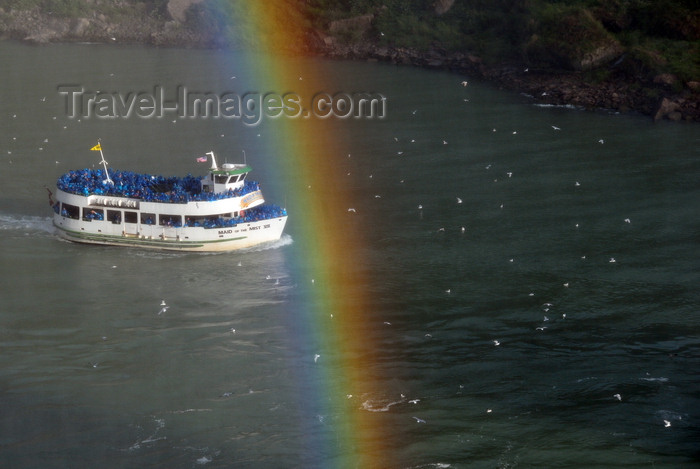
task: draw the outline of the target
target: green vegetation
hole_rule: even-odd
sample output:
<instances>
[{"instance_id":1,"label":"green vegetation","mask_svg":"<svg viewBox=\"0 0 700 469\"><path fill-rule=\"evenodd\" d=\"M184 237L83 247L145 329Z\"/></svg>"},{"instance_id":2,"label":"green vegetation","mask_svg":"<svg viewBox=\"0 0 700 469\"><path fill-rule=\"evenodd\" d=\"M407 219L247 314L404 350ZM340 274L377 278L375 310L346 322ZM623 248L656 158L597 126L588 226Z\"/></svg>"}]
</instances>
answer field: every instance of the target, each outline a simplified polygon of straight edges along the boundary
<instances>
[{"instance_id":1,"label":"green vegetation","mask_svg":"<svg viewBox=\"0 0 700 469\"><path fill-rule=\"evenodd\" d=\"M307 11L315 28L326 30L332 21L368 13L376 15L372 30L364 32L362 39L392 46L428 49L436 47L451 51L469 52L480 56L488 63L517 62L533 67L557 69L587 69L586 60L597 55L601 58L591 64L593 69L623 55L622 67L645 76L661 73L674 73L681 81L700 80L700 4L695 0L456 0L445 13L438 14L434 5L442 2L415 0L309 0Z\"/></svg>"},{"instance_id":2,"label":"green vegetation","mask_svg":"<svg viewBox=\"0 0 700 469\"><path fill-rule=\"evenodd\" d=\"M700 3L695 0L205 0L187 10L184 28L199 36L212 38L212 44L220 46L254 46L288 50L303 50L312 30L334 36L337 41L348 43L364 43L421 50L436 49L477 55L487 64L524 64L532 69L585 70L602 80L611 73L611 62L615 62L614 70L639 79L647 79L662 73L673 73L681 82L700 81ZM54 17L76 18L103 15L114 21L119 18L147 17L163 23L169 19L167 11L168 0L3 0L2 11L6 14L12 10L39 10ZM260 38L247 18L267 18L266 35ZM357 17L370 14L372 20L337 28L338 21Z\"/></svg>"}]
</instances>

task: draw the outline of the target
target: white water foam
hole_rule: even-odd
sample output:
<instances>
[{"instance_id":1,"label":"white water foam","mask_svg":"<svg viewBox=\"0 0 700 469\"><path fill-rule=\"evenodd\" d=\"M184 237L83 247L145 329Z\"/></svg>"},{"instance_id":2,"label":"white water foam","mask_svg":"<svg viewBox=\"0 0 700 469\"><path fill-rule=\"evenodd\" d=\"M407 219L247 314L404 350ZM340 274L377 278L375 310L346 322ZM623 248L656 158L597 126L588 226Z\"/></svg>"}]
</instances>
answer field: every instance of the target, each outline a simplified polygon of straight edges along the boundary
<instances>
[{"instance_id":1,"label":"white water foam","mask_svg":"<svg viewBox=\"0 0 700 469\"><path fill-rule=\"evenodd\" d=\"M284 234L277 240L268 242L248 248L243 249L240 251L251 252L255 252L267 250L272 249L277 249L289 245L293 243L292 237L288 234Z\"/></svg>"},{"instance_id":2,"label":"white water foam","mask_svg":"<svg viewBox=\"0 0 700 469\"><path fill-rule=\"evenodd\" d=\"M383 400L375 399L369 399L363 402L360 409L367 411L372 412L385 412L389 411L392 406L404 403L406 399L402 399L394 401Z\"/></svg>"},{"instance_id":3,"label":"white water foam","mask_svg":"<svg viewBox=\"0 0 700 469\"><path fill-rule=\"evenodd\" d=\"M0 231L23 231L26 233L38 232L43 233L54 233L54 228L50 217L26 216L11 215L0 213Z\"/></svg>"},{"instance_id":4,"label":"white water foam","mask_svg":"<svg viewBox=\"0 0 700 469\"><path fill-rule=\"evenodd\" d=\"M581 106L580 106L569 104L554 104L540 103L536 103L532 106L543 108L558 108L569 109L580 110L585 109Z\"/></svg>"}]
</instances>

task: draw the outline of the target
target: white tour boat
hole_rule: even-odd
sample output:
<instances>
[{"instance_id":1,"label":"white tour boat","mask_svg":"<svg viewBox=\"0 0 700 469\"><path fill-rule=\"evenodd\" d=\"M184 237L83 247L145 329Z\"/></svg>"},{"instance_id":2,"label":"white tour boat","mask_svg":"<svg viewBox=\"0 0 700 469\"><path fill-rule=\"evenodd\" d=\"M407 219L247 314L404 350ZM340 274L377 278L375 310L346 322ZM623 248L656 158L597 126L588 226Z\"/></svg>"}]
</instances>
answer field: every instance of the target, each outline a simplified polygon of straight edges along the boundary
<instances>
[{"instance_id":1,"label":"white tour boat","mask_svg":"<svg viewBox=\"0 0 700 469\"><path fill-rule=\"evenodd\" d=\"M213 152L206 153L211 159L211 166L206 177L166 177L108 169L100 143L91 149L101 151L103 169L87 169L71 171L59 177L55 196L50 192L50 202L54 210L53 223L62 237L75 242L184 251L224 251L250 247L258 244L277 240L281 237L287 218L286 210L274 205L266 204L258 183L245 179L252 168L246 164L225 164L218 166ZM207 161L203 156L198 161Z\"/></svg>"}]
</instances>

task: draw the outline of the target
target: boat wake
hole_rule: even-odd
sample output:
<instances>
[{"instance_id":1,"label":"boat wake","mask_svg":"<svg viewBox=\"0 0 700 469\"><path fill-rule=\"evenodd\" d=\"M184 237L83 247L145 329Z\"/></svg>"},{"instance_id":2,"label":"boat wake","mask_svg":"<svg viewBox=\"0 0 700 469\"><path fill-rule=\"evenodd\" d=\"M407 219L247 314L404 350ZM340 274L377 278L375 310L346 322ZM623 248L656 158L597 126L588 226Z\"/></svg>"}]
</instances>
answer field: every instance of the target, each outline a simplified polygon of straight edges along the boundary
<instances>
[{"instance_id":1,"label":"boat wake","mask_svg":"<svg viewBox=\"0 0 700 469\"><path fill-rule=\"evenodd\" d=\"M241 252L256 252L268 250L281 248L285 246L290 245L294 242L292 238L289 234L282 234L280 239L264 243L248 248L242 249Z\"/></svg>"},{"instance_id":2,"label":"boat wake","mask_svg":"<svg viewBox=\"0 0 700 469\"><path fill-rule=\"evenodd\" d=\"M27 216L19 216L0 213L0 231L5 232L23 232L24 235L40 233L41 234L54 234L54 229L51 217Z\"/></svg>"}]
</instances>

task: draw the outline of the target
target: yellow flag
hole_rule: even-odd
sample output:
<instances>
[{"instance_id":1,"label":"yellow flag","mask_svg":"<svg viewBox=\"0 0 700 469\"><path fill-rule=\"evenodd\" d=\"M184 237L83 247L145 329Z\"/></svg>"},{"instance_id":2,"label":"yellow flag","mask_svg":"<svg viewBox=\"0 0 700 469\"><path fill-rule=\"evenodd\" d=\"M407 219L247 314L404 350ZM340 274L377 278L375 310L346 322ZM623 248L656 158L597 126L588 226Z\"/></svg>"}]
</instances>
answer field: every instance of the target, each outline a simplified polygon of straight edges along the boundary
<instances>
[{"instance_id":1,"label":"yellow flag","mask_svg":"<svg viewBox=\"0 0 700 469\"><path fill-rule=\"evenodd\" d=\"M90 149L92 150L90 151L100 151L101 149L101 144L99 143Z\"/></svg>"}]
</instances>

